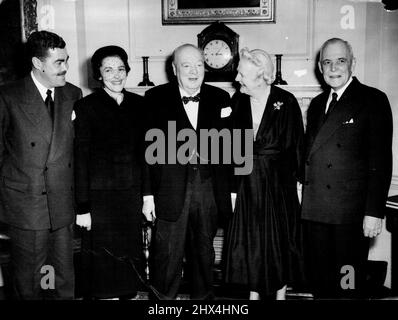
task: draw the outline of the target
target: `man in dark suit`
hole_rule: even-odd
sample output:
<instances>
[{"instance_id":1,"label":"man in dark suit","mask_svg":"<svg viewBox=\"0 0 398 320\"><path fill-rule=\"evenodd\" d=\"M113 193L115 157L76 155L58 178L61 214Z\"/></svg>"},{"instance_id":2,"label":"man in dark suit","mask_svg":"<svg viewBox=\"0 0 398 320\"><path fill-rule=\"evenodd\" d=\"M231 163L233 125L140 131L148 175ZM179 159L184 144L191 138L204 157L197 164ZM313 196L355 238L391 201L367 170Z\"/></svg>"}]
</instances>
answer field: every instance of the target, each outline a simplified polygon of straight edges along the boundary
<instances>
[{"instance_id":1,"label":"man in dark suit","mask_svg":"<svg viewBox=\"0 0 398 320\"><path fill-rule=\"evenodd\" d=\"M14 293L18 299L42 299L45 293L48 298L63 299L70 299L74 297L74 284L72 230L74 219L73 196L73 171L72 164L73 136L72 113L74 102L82 96L81 90L65 80L69 58L64 40L56 34L44 31L32 33L28 40L27 45L32 64L31 73L23 79L0 88L0 165L1 169L0 200L0 220L8 224L11 241L11 261Z\"/></svg>"},{"instance_id":2,"label":"man in dark suit","mask_svg":"<svg viewBox=\"0 0 398 320\"><path fill-rule=\"evenodd\" d=\"M334 38L325 42L320 50L319 67L325 81L331 88L313 99L308 110L307 118L305 176L303 193L302 214L307 244L307 263L315 297L324 298L353 297L361 297L363 293L364 277L364 267L368 257L369 239L377 236L381 231L385 204L389 188L392 170L392 117L389 102L385 94L379 90L363 85L352 75L355 65L355 61L350 44L342 39Z\"/></svg>"},{"instance_id":3,"label":"man in dark suit","mask_svg":"<svg viewBox=\"0 0 398 320\"><path fill-rule=\"evenodd\" d=\"M228 180L228 167L221 164L210 163L211 154L199 148L199 131L203 129L221 129L225 120L222 116L222 110L229 107L229 94L221 89L204 84L204 62L203 53L195 46L188 44L177 47L173 55L173 69L177 80L160 86L147 91L145 97L149 115L148 129L156 129L164 133L166 146L165 160L148 166L149 174L145 179L143 212L149 221L157 217L152 251L153 265L150 274L154 288L161 293L160 298L174 299L178 292L182 274L184 253L190 266L183 271L190 273L191 287L191 299L209 299L213 296L212 287L214 255L213 242L220 218L231 212L231 201ZM174 132L181 134L182 130L193 135L198 141L193 150L183 154L178 151L185 141L177 141ZM148 152L147 147L146 162L153 163Z\"/></svg>"}]
</instances>

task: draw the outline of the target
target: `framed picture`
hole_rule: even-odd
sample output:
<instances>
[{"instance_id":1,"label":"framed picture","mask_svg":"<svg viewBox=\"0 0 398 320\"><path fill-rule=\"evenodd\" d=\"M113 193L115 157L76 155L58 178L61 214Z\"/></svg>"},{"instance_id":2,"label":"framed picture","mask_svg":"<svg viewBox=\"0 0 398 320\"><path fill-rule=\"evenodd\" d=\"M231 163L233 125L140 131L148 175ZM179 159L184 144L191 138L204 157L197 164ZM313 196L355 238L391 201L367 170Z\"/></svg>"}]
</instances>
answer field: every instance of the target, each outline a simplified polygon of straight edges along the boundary
<instances>
[{"instance_id":1,"label":"framed picture","mask_svg":"<svg viewBox=\"0 0 398 320\"><path fill-rule=\"evenodd\" d=\"M21 13L22 37L23 41L26 41L29 36L33 31L37 31L38 29L37 16L37 0L20 0L21 6Z\"/></svg>"},{"instance_id":2,"label":"framed picture","mask_svg":"<svg viewBox=\"0 0 398 320\"><path fill-rule=\"evenodd\" d=\"M173 24L206 24L216 21L220 21L228 23L257 23L261 22L270 23L275 23L275 0L162 0L162 25Z\"/></svg>"},{"instance_id":3,"label":"framed picture","mask_svg":"<svg viewBox=\"0 0 398 320\"><path fill-rule=\"evenodd\" d=\"M28 36L33 30L37 30L36 15L36 0L0 0L0 7L0 85L2 85L22 77L30 70L31 62L26 60L25 51L25 43Z\"/></svg>"}]
</instances>

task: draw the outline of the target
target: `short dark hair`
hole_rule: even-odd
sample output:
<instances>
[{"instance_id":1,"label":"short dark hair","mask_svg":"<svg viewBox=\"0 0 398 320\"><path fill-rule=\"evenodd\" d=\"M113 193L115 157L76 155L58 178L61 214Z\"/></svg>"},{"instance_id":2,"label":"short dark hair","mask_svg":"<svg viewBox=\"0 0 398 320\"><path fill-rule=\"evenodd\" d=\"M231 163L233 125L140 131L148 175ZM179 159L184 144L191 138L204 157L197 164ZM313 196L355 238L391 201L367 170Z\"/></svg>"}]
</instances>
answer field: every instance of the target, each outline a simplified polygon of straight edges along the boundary
<instances>
[{"instance_id":1,"label":"short dark hair","mask_svg":"<svg viewBox=\"0 0 398 320\"><path fill-rule=\"evenodd\" d=\"M36 57L42 60L48 56L48 50L58 48L62 49L65 48L66 44L62 37L52 32L46 31L37 31L32 33L29 37L27 41L27 51L30 58Z\"/></svg>"},{"instance_id":2,"label":"short dark hair","mask_svg":"<svg viewBox=\"0 0 398 320\"><path fill-rule=\"evenodd\" d=\"M91 59L91 63L93 74L94 79L100 81L101 76L100 69L103 59L116 56L120 58L124 64L127 74L129 73L130 69L130 67L128 63L128 56L125 50L118 46L112 45L110 46L105 46L100 48L96 50Z\"/></svg>"}]
</instances>

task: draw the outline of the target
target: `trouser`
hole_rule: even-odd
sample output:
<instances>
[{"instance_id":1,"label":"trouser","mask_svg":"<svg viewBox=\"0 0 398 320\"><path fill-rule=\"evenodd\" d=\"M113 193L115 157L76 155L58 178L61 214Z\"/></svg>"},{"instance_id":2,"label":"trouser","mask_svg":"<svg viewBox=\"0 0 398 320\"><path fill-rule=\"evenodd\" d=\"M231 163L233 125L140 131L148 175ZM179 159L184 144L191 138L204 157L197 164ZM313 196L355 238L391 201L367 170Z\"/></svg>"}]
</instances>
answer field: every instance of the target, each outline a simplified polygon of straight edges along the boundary
<instances>
[{"instance_id":1,"label":"trouser","mask_svg":"<svg viewBox=\"0 0 398 320\"><path fill-rule=\"evenodd\" d=\"M188 276L191 292L191 299L208 299L213 297L213 267L215 256L213 242L217 229L217 210L211 178L202 179L199 170L194 171L190 168L183 210L177 221L173 222L158 219L156 224L155 231L154 247L151 276L153 286L162 294L162 298L173 299L177 296L182 277L184 253L187 261L187 267L184 271Z\"/></svg>"},{"instance_id":2,"label":"trouser","mask_svg":"<svg viewBox=\"0 0 398 320\"><path fill-rule=\"evenodd\" d=\"M369 238L364 237L361 224L342 224L338 225L314 222L305 220L304 225L305 257L308 274L308 278L315 298L329 299L346 298L360 298L364 296L366 271L365 269L368 256L369 246Z\"/></svg>"},{"instance_id":3,"label":"trouser","mask_svg":"<svg viewBox=\"0 0 398 320\"><path fill-rule=\"evenodd\" d=\"M74 278L73 255L73 234L72 225L54 230L25 230L13 227L10 227L11 248L11 266L13 289L13 297L16 299L31 300L44 299L74 299Z\"/></svg>"}]
</instances>

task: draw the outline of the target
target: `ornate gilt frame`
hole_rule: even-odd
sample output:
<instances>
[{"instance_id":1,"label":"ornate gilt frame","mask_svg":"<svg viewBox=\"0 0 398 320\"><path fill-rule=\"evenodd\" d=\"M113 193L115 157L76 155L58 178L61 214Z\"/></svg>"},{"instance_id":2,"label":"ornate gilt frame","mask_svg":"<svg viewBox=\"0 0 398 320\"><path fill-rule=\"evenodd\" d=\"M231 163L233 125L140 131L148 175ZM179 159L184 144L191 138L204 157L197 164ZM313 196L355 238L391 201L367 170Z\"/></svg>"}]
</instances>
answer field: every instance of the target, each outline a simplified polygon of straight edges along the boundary
<instances>
[{"instance_id":1,"label":"ornate gilt frame","mask_svg":"<svg viewBox=\"0 0 398 320\"><path fill-rule=\"evenodd\" d=\"M198 9L194 8L188 8L180 9L178 4L179 0L162 0L162 25L173 24L206 24L216 21L220 21L228 23L275 23L275 0L259 0L259 5L255 7L243 7L244 0L242 0L242 7L203 8Z\"/></svg>"},{"instance_id":2,"label":"ornate gilt frame","mask_svg":"<svg viewBox=\"0 0 398 320\"><path fill-rule=\"evenodd\" d=\"M37 15L37 1L35 0L20 0L21 9L21 13L22 35L22 39L24 43L28 38L31 33L38 30Z\"/></svg>"}]
</instances>

